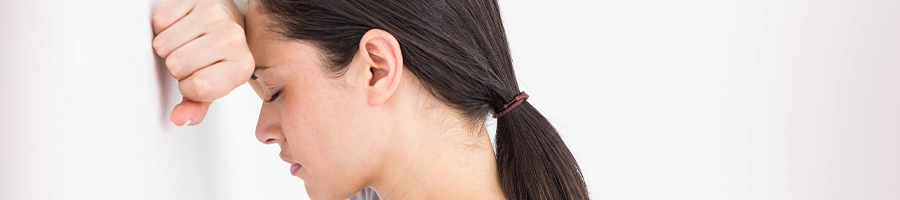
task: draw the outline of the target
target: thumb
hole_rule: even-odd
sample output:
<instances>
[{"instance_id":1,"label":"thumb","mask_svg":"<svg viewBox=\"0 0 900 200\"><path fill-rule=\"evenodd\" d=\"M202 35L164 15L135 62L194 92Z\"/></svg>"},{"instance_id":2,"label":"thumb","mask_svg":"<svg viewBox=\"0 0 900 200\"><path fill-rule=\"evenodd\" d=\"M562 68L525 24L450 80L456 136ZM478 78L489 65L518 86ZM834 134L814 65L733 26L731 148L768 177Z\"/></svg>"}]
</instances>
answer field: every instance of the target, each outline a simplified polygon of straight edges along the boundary
<instances>
[{"instance_id":1,"label":"thumb","mask_svg":"<svg viewBox=\"0 0 900 200\"><path fill-rule=\"evenodd\" d=\"M198 102L194 101L184 98L182 102L174 107L171 113L170 119L176 126L195 125L201 123L205 117L211 103L212 102Z\"/></svg>"}]
</instances>

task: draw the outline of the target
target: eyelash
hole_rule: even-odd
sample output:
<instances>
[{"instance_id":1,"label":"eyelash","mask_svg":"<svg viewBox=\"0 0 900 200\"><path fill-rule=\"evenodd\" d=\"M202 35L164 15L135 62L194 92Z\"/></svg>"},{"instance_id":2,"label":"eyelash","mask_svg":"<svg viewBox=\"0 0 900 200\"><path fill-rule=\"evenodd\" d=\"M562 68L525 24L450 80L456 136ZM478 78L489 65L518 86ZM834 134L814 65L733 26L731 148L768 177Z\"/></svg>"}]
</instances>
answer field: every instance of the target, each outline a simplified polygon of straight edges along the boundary
<instances>
[{"instance_id":1,"label":"eyelash","mask_svg":"<svg viewBox=\"0 0 900 200\"><path fill-rule=\"evenodd\" d=\"M268 102L270 103L274 101L280 96L283 91L284 90L279 90L279 91L272 95L272 96Z\"/></svg>"},{"instance_id":2,"label":"eyelash","mask_svg":"<svg viewBox=\"0 0 900 200\"><path fill-rule=\"evenodd\" d=\"M280 90L274 94L272 96L267 102L271 103L272 102L273 102L279 97L283 90L284 89ZM258 78L255 74L251 74L251 79L253 80L257 80Z\"/></svg>"}]
</instances>

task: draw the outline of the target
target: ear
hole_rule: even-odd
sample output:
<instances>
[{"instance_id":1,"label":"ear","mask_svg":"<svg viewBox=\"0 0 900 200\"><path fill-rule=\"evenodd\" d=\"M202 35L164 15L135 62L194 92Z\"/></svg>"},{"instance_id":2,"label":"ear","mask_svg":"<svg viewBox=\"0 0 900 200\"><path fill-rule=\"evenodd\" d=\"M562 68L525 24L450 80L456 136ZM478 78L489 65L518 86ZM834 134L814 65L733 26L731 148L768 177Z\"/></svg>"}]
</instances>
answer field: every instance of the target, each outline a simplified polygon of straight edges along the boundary
<instances>
[{"instance_id":1,"label":"ear","mask_svg":"<svg viewBox=\"0 0 900 200\"><path fill-rule=\"evenodd\" d=\"M366 90L369 103L374 106L380 105L387 101L396 91L400 83L404 67L402 55L399 42L393 35L383 30L377 29L373 29L366 32L360 40L359 51L357 55L366 66L368 72L364 76L369 83Z\"/></svg>"}]
</instances>

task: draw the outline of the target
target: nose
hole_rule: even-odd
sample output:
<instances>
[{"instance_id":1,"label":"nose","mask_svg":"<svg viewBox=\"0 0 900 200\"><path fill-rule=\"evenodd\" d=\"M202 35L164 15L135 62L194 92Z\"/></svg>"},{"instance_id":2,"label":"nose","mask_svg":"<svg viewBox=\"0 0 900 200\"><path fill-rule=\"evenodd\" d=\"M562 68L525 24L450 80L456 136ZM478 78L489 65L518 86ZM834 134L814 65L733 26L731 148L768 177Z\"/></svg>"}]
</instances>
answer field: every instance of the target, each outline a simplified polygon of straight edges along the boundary
<instances>
[{"instance_id":1,"label":"nose","mask_svg":"<svg viewBox=\"0 0 900 200\"><path fill-rule=\"evenodd\" d=\"M261 107L260 113L257 125L256 130L255 129L257 139L264 144L277 144L285 141L284 135L280 121L280 113L277 106L273 105L269 103L264 103Z\"/></svg>"}]
</instances>

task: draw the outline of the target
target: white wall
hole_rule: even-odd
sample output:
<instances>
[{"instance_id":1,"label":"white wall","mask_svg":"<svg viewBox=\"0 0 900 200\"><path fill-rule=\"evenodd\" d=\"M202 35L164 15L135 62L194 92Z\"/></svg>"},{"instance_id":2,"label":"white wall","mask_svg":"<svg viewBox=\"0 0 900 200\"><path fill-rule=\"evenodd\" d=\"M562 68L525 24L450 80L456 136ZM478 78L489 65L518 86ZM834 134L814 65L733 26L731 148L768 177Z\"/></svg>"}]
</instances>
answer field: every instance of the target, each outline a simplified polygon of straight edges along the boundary
<instances>
[{"instance_id":1,"label":"white wall","mask_svg":"<svg viewBox=\"0 0 900 200\"><path fill-rule=\"evenodd\" d=\"M243 86L224 99L215 103L204 123L195 127L174 127L168 120L169 110L181 100L176 83L165 70L162 60L156 60L150 44L153 36L150 27L151 11L160 2L153 0L103 0L99 1L5 1L1 3L3 26L1 70L7 78L3 80L2 126L4 166L0 199L289 199L306 198L301 181L289 175L288 166L279 159L277 146L265 146L256 141L254 131L260 101L249 87Z\"/></svg>"},{"instance_id":2,"label":"white wall","mask_svg":"<svg viewBox=\"0 0 900 200\"><path fill-rule=\"evenodd\" d=\"M900 119L900 8L900 1L810 1L790 0L702 1L505 1L500 1L522 89L533 96L529 100L554 122L575 154L595 199L896 199L900 196ZM0 118L0 199L306 199L301 181L288 175L288 166L277 157L278 147L259 144L252 135L260 102L247 86L216 102L204 123L195 127L172 127L167 113L180 99L176 85L155 58L150 44L152 34L148 20L157 0L98 0L92 1L1 1L0 6L0 80Z\"/></svg>"},{"instance_id":3,"label":"white wall","mask_svg":"<svg viewBox=\"0 0 900 200\"><path fill-rule=\"evenodd\" d=\"M543 1L507 1L500 2L520 81L532 98L528 100L554 122L576 155L595 199L900 199L900 31L900 0L754 0L732 1L698 0L577 1L573 0Z\"/></svg>"}]
</instances>

